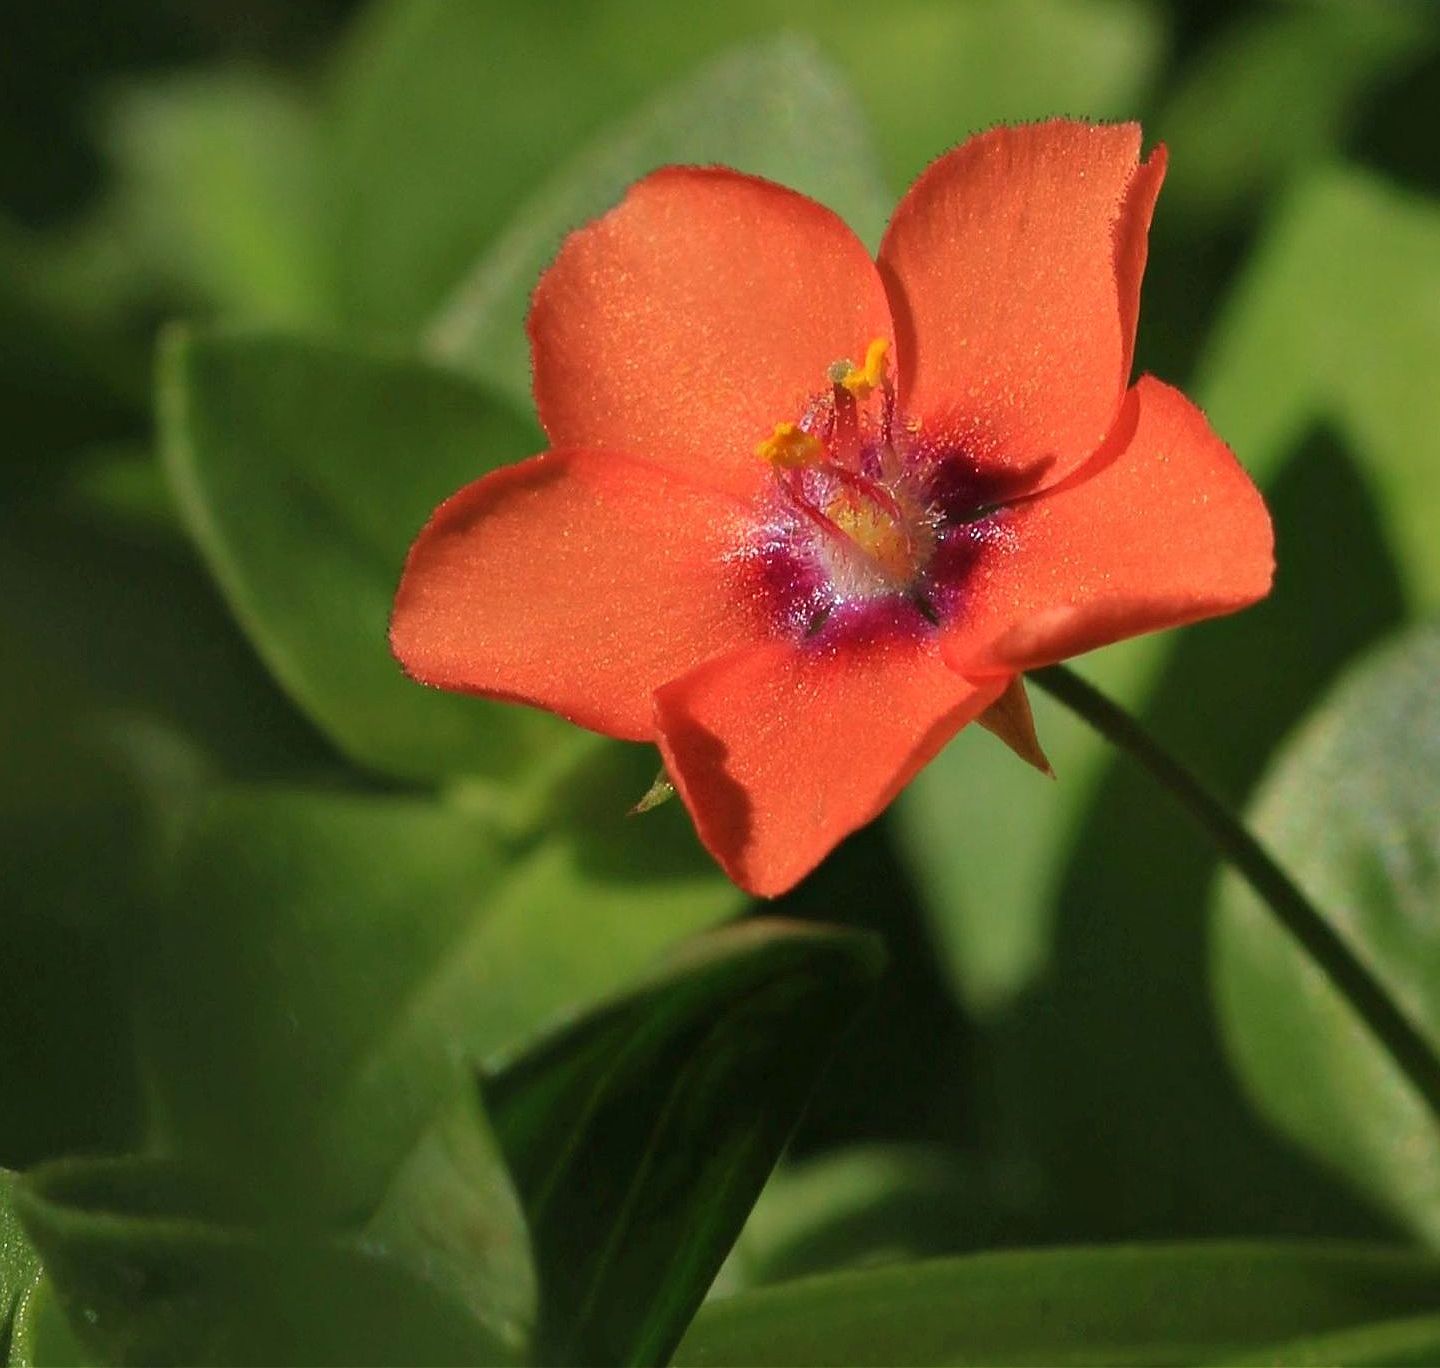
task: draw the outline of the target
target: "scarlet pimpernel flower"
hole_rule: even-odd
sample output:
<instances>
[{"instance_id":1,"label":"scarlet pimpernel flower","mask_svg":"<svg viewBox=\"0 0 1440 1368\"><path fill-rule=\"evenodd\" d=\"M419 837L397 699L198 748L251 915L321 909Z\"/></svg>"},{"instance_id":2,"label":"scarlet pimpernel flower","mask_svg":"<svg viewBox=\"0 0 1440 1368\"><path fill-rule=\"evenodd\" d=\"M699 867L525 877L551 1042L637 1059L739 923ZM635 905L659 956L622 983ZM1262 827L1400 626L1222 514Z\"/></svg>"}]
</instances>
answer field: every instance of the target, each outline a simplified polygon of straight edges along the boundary
<instances>
[{"instance_id":1,"label":"scarlet pimpernel flower","mask_svg":"<svg viewBox=\"0 0 1440 1368\"><path fill-rule=\"evenodd\" d=\"M703 841L736 883L765 896L790 888L845 835L875 817L961 727L977 719L1043 768L1020 673L1123 638L1232 611L1265 595L1273 575L1272 527L1258 491L1199 410L1178 391L1148 375L1128 385L1148 231L1166 161L1163 147L1141 162L1139 126L1055 122L990 130L935 161L900 202L874 261L846 225L822 206L781 186L721 168L666 168L643 179L614 210L572 234L537 287L530 318L535 398L551 450L480 479L442 504L413 546L396 599L391 646L410 675L428 684L533 704L610 736L655 742Z\"/></svg>"}]
</instances>

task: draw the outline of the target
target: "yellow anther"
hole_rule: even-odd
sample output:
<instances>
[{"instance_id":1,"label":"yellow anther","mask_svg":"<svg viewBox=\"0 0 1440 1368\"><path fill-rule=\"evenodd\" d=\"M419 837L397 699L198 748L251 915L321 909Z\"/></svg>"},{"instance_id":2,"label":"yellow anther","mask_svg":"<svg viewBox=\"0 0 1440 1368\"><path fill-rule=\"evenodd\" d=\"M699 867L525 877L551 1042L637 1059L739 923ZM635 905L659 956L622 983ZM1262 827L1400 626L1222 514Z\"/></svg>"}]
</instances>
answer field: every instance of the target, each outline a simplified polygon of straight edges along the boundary
<instances>
[{"instance_id":1,"label":"yellow anther","mask_svg":"<svg viewBox=\"0 0 1440 1368\"><path fill-rule=\"evenodd\" d=\"M858 399L863 399L883 384L886 370L889 342L884 337L876 337L868 346L863 365L859 367L850 366L840 378L839 383Z\"/></svg>"},{"instance_id":2,"label":"yellow anther","mask_svg":"<svg viewBox=\"0 0 1440 1368\"><path fill-rule=\"evenodd\" d=\"M815 463L823 456L824 448L820 439L791 422L782 422L776 425L772 436L759 443L756 448L756 455L774 466L785 469L796 469Z\"/></svg>"}]
</instances>

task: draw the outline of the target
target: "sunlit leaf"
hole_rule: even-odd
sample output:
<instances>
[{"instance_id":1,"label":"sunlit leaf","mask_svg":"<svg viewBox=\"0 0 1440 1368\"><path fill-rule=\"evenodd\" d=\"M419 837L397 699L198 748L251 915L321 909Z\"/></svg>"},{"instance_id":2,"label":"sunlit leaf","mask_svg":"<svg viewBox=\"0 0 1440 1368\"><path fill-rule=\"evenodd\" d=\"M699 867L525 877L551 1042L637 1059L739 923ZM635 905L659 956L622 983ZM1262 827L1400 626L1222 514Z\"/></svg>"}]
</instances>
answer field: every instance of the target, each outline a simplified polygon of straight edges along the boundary
<instances>
[{"instance_id":1,"label":"sunlit leaf","mask_svg":"<svg viewBox=\"0 0 1440 1368\"><path fill-rule=\"evenodd\" d=\"M931 160L976 131L1000 123L1052 117L1060 113L1092 119L1133 119L1142 108L1165 55L1167 34L1163 9L1144 0L970 0L966 3L899 3L848 11L840 23L824 0L809 9L816 39L857 88L898 192Z\"/></svg>"},{"instance_id":2,"label":"sunlit leaf","mask_svg":"<svg viewBox=\"0 0 1440 1368\"><path fill-rule=\"evenodd\" d=\"M109 211L112 231L121 236L136 260L131 270L146 270L194 308L223 310L227 315L298 325L322 322L334 312L324 152L314 112L300 94L278 78L253 71L210 70L130 85L115 95L106 111L105 132L117 181Z\"/></svg>"},{"instance_id":3,"label":"sunlit leaf","mask_svg":"<svg viewBox=\"0 0 1440 1368\"><path fill-rule=\"evenodd\" d=\"M1355 170L1336 168L1313 174L1284 199L1228 304L1206 353L1197 392L1217 428L1263 478L1271 473L1303 432L1319 421L1331 421L1353 445L1364 477L1379 497L1409 587L1420 605L1440 606L1440 443L1440 388L1433 383L1433 359L1440 345L1440 205Z\"/></svg>"},{"instance_id":4,"label":"sunlit leaf","mask_svg":"<svg viewBox=\"0 0 1440 1368\"><path fill-rule=\"evenodd\" d=\"M1358 171L1332 170L1314 175L1287 198L1223 312L1194 389L1214 425L1263 485L1273 488L1289 458L1307 461L1306 443L1317 428L1333 427L1355 459L1359 477L1379 501L1382 523L1412 599L1420 605L1440 605L1440 406L1430 360L1440 349L1440 208ZM1001 1008L1045 966L1059 867L1106 754L1078 725L1037 699L1037 724L1059 779L1053 786L1022 772L986 737L963 737L918 778L896 806L905 849L944 940L957 982L967 1001L981 1010ZM1155 640L1126 644L1088 659L1084 668L1125 703L1138 704L1168 645ZM1289 583L1313 605L1324 601L1294 579L1310 533L1298 525L1280 551L1281 590ZM1334 504L1316 511L1343 522L1345 513Z\"/></svg>"},{"instance_id":5,"label":"sunlit leaf","mask_svg":"<svg viewBox=\"0 0 1440 1368\"><path fill-rule=\"evenodd\" d=\"M925 901L953 985L967 1006L983 1015L1002 1011L1048 966L1055 909L1054 892L1065 854L1109 752L1088 727L1037 690L1031 699L1038 733L1057 776L1052 781L1021 762L995 738L977 727L965 730L913 781L897 802L893 815L903 855ZM1082 671L1109 692L1133 703L1141 698L1163 652L1163 643L1153 639L1126 644L1087 659Z\"/></svg>"},{"instance_id":6,"label":"sunlit leaf","mask_svg":"<svg viewBox=\"0 0 1440 1368\"><path fill-rule=\"evenodd\" d=\"M891 207L862 116L842 80L810 44L787 38L730 51L664 91L644 107L579 150L526 201L449 301L429 335L435 353L501 385L522 403L530 402L530 357L524 322L536 280L555 255L565 234L617 203L627 186L658 167L671 164L721 164L775 180L827 204L873 245Z\"/></svg>"},{"instance_id":7,"label":"sunlit leaf","mask_svg":"<svg viewBox=\"0 0 1440 1368\"><path fill-rule=\"evenodd\" d=\"M488 1078L486 1091L534 1233L542 1287L541 1346L548 1362L664 1363L706 1291L798 1118L816 1077L867 996L883 960L878 942L861 934L784 922L756 920L689 943L662 974L553 1035Z\"/></svg>"},{"instance_id":8,"label":"sunlit leaf","mask_svg":"<svg viewBox=\"0 0 1440 1368\"><path fill-rule=\"evenodd\" d=\"M474 1063L518 1045L557 1015L618 987L672 941L732 913L741 897L710 865L677 807L627 819L636 776L654 763L636 749L634 761L610 788L594 787L573 826L551 817L548 837L517 853L507 849L487 815L433 799L254 790L219 793L181 845L169 894L136 941L144 1054L169 1142L222 1168L246 1170L275 1191L276 1199L331 1213L364 1210Z\"/></svg>"},{"instance_id":9,"label":"sunlit leaf","mask_svg":"<svg viewBox=\"0 0 1440 1368\"><path fill-rule=\"evenodd\" d=\"M1251 203L1277 182L1340 150L1373 90L1419 64L1440 33L1426 5L1405 2L1376 5L1364 0L1334 1L1263 7L1245 11L1188 65L1162 107L1155 132L1175 150L1165 186L1165 214L1192 232ZM1283 119L1270 114L1283 103Z\"/></svg>"},{"instance_id":10,"label":"sunlit leaf","mask_svg":"<svg viewBox=\"0 0 1440 1368\"><path fill-rule=\"evenodd\" d=\"M452 3L448 0L379 0L368 7L340 51L332 73L337 189L336 210L341 297L347 316L359 324L391 330L418 328L460 278L520 199L568 147L662 78L639 44L610 50L594 45L605 7ZM704 25L703 10L692 21Z\"/></svg>"},{"instance_id":11,"label":"sunlit leaf","mask_svg":"<svg viewBox=\"0 0 1440 1368\"><path fill-rule=\"evenodd\" d=\"M1440 629L1430 626L1413 632L1356 668L1289 742L1253 808L1252 823L1261 837L1435 1048L1440 1049L1440 943L1435 932L1440 889ZM1234 1058L1257 1101L1284 1129L1427 1240L1440 1243L1440 1142L1434 1118L1350 1008L1241 882L1228 876L1220 887L1215 990Z\"/></svg>"}]
</instances>

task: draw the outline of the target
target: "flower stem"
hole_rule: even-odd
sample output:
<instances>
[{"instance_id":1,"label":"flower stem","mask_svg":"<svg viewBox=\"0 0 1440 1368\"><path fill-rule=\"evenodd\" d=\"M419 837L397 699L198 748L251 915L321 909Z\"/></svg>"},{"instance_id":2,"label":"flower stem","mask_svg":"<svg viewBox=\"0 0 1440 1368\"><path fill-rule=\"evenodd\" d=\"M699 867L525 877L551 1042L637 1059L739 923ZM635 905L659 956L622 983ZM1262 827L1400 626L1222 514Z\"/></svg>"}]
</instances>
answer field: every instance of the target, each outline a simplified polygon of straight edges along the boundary
<instances>
[{"instance_id":1,"label":"flower stem","mask_svg":"<svg viewBox=\"0 0 1440 1368\"><path fill-rule=\"evenodd\" d=\"M1100 735L1134 759L1165 789L1204 830L1218 851L1249 884L1371 1030L1435 1116L1440 1120L1440 1062L1431 1046L1377 978L1269 853L1193 774L1160 747L1134 718L1070 669L1057 665L1031 671L1028 678L1091 725Z\"/></svg>"}]
</instances>

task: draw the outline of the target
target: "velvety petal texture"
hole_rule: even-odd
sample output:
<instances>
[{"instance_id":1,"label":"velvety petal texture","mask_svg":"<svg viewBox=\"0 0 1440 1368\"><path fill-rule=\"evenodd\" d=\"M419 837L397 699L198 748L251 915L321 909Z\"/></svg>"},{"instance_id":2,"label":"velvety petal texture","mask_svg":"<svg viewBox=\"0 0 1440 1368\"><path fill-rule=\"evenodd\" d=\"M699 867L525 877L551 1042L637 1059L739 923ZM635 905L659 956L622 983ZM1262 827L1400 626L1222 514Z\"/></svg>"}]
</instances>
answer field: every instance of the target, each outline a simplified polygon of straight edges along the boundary
<instances>
[{"instance_id":1,"label":"velvety petal texture","mask_svg":"<svg viewBox=\"0 0 1440 1368\"><path fill-rule=\"evenodd\" d=\"M977 720L1031 765L1049 773L1025 692L1023 672L1126 637L1231 611L1262 598L1273 579L1273 529L1258 491L1200 411L1177 391L1147 376L1128 388L1151 217L1166 167L1163 147L1142 162L1139 127L1056 120L983 133L932 164L899 204L876 262L831 211L775 184L720 168L667 168L641 180L615 209L570 235L536 289L529 321L536 402L554 451L476 482L441 506L411 551L393 613L392 649L416 680L546 707L598 732L655 743L704 843L736 883L762 897L791 889L845 836L874 818L960 727Z\"/></svg>"},{"instance_id":2,"label":"velvety petal texture","mask_svg":"<svg viewBox=\"0 0 1440 1368\"><path fill-rule=\"evenodd\" d=\"M1261 496L1228 447L1212 432L1202 412L1174 388L1146 376L1131 391L1110 448L1065 485L996 513L944 646L951 666L968 674L1009 674L1061 660L1132 635L1177 626L1244 607L1269 593L1274 569L1272 524Z\"/></svg>"},{"instance_id":3,"label":"velvety petal texture","mask_svg":"<svg viewBox=\"0 0 1440 1368\"><path fill-rule=\"evenodd\" d=\"M390 624L392 649L409 674L424 684L512 699L547 708L592 729L629 740L653 739L653 691L721 650L760 636L763 629L744 591L733 582L731 559L742 537L746 508L731 497L658 466L610 452L558 451L494 472L457 493L437 510L410 552Z\"/></svg>"},{"instance_id":4,"label":"velvety petal texture","mask_svg":"<svg viewBox=\"0 0 1440 1368\"><path fill-rule=\"evenodd\" d=\"M901 201L883 241L878 262L890 294L898 337L901 408L931 436L961 446L986 467L1006 475L1012 492L1055 484L1096 450L1111 430L1128 384L1149 223L1164 171L1163 148L1140 165L1141 131L1136 124L1098 125L1056 120L1019 127L1001 127L971 139L931 165Z\"/></svg>"},{"instance_id":5,"label":"velvety petal texture","mask_svg":"<svg viewBox=\"0 0 1440 1368\"><path fill-rule=\"evenodd\" d=\"M660 746L669 774L694 817L700 837L734 881L758 896L777 895L800 881L840 839L877 816L913 776L960 729L1003 693L1005 681L969 682L945 667L932 642L899 639L848 649L815 648L778 642L743 649L711 661L656 693Z\"/></svg>"},{"instance_id":6,"label":"velvety petal texture","mask_svg":"<svg viewBox=\"0 0 1440 1368\"><path fill-rule=\"evenodd\" d=\"M670 168L641 180L615 210L571 235L535 292L530 321L535 395L541 422L556 447L620 447L735 492L753 491L764 473L754 449L781 421L798 421L808 400L826 386L826 368L840 358L860 359L872 338L893 336L885 292L864 245L835 214L807 198L773 183L720 168Z\"/></svg>"}]
</instances>

